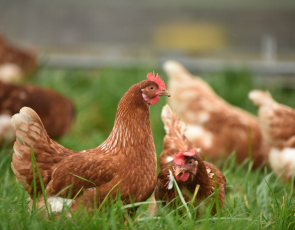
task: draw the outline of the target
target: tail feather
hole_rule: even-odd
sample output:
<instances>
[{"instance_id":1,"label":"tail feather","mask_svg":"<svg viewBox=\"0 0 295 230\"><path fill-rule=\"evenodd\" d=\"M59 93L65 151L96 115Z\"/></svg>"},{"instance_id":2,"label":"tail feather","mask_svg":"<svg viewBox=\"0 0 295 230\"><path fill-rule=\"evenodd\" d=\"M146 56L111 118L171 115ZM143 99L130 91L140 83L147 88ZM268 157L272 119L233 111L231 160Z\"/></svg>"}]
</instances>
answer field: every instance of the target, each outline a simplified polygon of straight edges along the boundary
<instances>
[{"instance_id":1,"label":"tail feather","mask_svg":"<svg viewBox=\"0 0 295 230\"><path fill-rule=\"evenodd\" d=\"M20 113L13 116L11 120L11 122L16 131L16 134L17 142L20 143L33 147L33 146L37 140L41 138L42 139L47 141L48 139L49 138L40 118L39 117L35 111L27 107L23 107L20 111Z\"/></svg>"},{"instance_id":2,"label":"tail feather","mask_svg":"<svg viewBox=\"0 0 295 230\"><path fill-rule=\"evenodd\" d=\"M174 132L178 137L182 139L183 135L184 137L184 133L186 130L186 124L179 119L177 119L176 114L172 112L172 111L168 104L166 104L163 108L162 110L161 117L164 124L164 127L166 134L171 134L169 133Z\"/></svg>"},{"instance_id":3,"label":"tail feather","mask_svg":"<svg viewBox=\"0 0 295 230\"><path fill-rule=\"evenodd\" d=\"M257 106L269 105L275 102L272 97L270 93L267 91L255 90L253 90L249 92L248 97L253 103Z\"/></svg>"},{"instance_id":4,"label":"tail feather","mask_svg":"<svg viewBox=\"0 0 295 230\"><path fill-rule=\"evenodd\" d=\"M16 140L14 146L14 150L13 159L11 165L14 174L18 179L19 181L23 182L28 190L32 181L32 173L31 152L31 148L36 156L37 161L43 180L45 184L47 183L46 179L51 171L47 168L52 166L49 163L48 167L41 167L42 163L38 162L38 158L40 158L40 155L46 155L46 149L50 148L50 145L53 141L49 138L43 125L41 120L35 111L27 107L23 107L20 112L12 117L11 122L16 132ZM40 187L38 176L37 178L38 187ZM49 162L52 157L48 157ZM35 145L38 144L38 147Z\"/></svg>"},{"instance_id":5,"label":"tail feather","mask_svg":"<svg viewBox=\"0 0 295 230\"><path fill-rule=\"evenodd\" d=\"M185 123L178 119L177 120L176 114L172 112L172 111L168 105L165 105L162 110L162 112L161 117L164 124L165 132L166 130L166 135L164 138L163 147L163 151L160 156L160 167L161 167L168 162L169 162L174 159L173 158L175 153L177 153L182 150L187 151L193 148L193 146L191 142L187 139L184 133L186 131L186 127Z\"/></svg>"}]
</instances>

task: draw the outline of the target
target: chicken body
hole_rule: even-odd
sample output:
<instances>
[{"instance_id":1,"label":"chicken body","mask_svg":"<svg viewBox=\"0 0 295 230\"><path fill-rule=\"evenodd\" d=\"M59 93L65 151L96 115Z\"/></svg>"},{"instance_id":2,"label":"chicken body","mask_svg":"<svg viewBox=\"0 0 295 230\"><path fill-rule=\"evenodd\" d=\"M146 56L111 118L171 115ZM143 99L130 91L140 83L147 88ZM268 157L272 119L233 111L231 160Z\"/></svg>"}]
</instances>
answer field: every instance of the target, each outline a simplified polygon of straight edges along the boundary
<instances>
[{"instance_id":1,"label":"chicken body","mask_svg":"<svg viewBox=\"0 0 295 230\"><path fill-rule=\"evenodd\" d=\"M254 90L249 93L249 97L255 105L259 106L258 114L259 122L264 138L270 143L271 149L269 156L269 162L271 167L277 176L281 175L281 179L286 182L288 182L291 180L295 170L295 110L285 105L280 104L275 101L268 92L264 92L259 90Z\"/></svg>"},{"instance_id":2,"label":"chicken body","mask_svg":"<svg viewBox=\"0 0 295 230\"><path fill-rule=\"evenodd\" d=\"M178 119L177 120L176 114L172 112L169 106L165 105L162 110L162 120L163 120L166 133L163 144L163 150L160 156L160 164L161 170L157 179L157 183L154 194L156 201L164 201L164 206L176 197L175 189L169 188L169 184L172 176L175 177L177 168L178 166L175 161L175 154L184 151L188 151L190 150L196 154L191 157L185 157L187 160L192 159L198 162L196 168L197 174L191 173L187 181L177 180L176 181L181 190L186 202L188 202L192 199L192 195L195 191L197 185L201 185L200 186L196 199L198 204L199 203L215 191L214 178L214 174L215 172L216 184L216 188L219 189L218 196L220 208L224 203L226 187L226 182L225 178L218 168L212 164L202 160L201 154L201 150L195 146L186 138L185 133L186 128L185 123ZM156 207L154 203L152 203L149 208L150 213L152 216L155 212ZM216 211L216 208L214 205L212 212L213 215ZM175 202L172 203L177 206Z\"/></svg>"},{"instance_id":3,"label":"chicken body","mask_svg":"<svg viewBox=\"0 0 295 230\"><path fill-rule=\"evenodd\" d=\"M154 189L156 182L156 176L157 164L155 147L149 121L149 101L154 101L149 99L152 93L148 94L145 88L148 87L155 92L154 88L159 87L155 82L146 80L132 86L122 98L118 105L114 126L109 136L106 141L96 148L77 152L65 148L49 138L37 114L32 110L28 108L24 108L16 115L12 118L12 122L16 130L17 140L14 146L14 151L12 165L13 172L18 179L25 184L27 190L30 191L30 186L32 182L32 172L30 156L30 146L32 146L46 189L46 195L51 196L55 195L68 186L72 184L72 190L71 197L73 198L83 186L84 189L75 200L71 208L73 211L77 210L79 204L89 207L93 207L94 199L97 199L96 204L103 200L111 189L116 185L118 186L112 191L111 196L115 196L117 191L120 191L122 200L126 203L130 203L130 198L135 202L144 201L150 196ZM163 89L158 95L168 95L167 91ZM37 191L41 191L39 180L37 177ZM75 176L76 175L84 178L94 183L90 183ZM64 198L66 193L64 192L58 196ZM96 186L99 192L99 197L97 194Z\"/></svg>"},{"instance_id":4,"label":"chicken body","mask_svg":"<svg viewBox=\"0 0 295 230\"><path fill-rule=\"evenodd\" d=\"M13 128L10 122L1 122L9 116L11 120L12 115L18 113L21 108L25 106L29 107L35 110L39 115L46 130L48 134L51 138L56 138L61 136L65 134L70 128L74 118L74 107L71 101L61 96L55 92L47 89L40 88L35 86L23 85L17 85L6 83L0 81L0 140L10 142L15 138L14 132L12 133ZM3 130L8 130L5 132L1 132L1 128ZM9 135L7 134L9 131Z\"/></svg>"},{"instance_id":5,"label":"chicken body","mask_svg":"<svg viewBox=\"0 0 295 230\"><path fill-rule=\"evenodd\" d=\"M23 76L23 75L31 73L36 67L36 56L33 51L26 50L22 50L9 44L0 33L0 79L5 82L10 82L20 80Z\"/></svg>"},{"instance_id":6,"label":"chicken body","mask_svg":"<svg viewBox=\"0 0 295 230\"><path fill-rule=\"evenodd\" d=\"M204 161L202 159L197 153L192 159L198 162L197 171L196 175L191 174L187 181L176 180L176 182L179 187L186 202L191 201L197 185L199 185L199 189L196 198L196 202L194 203L195 207L208 197L214 193L215 189L219 189L218 193L219 207L222 208L224 204L225 199L226 185L226 180L224 176L218 168L212 164ZM158 176L155 191L155 201L163 201L163 205L172 202L171 205L177 207L178 205L173 200L178 196L176 190L167 186L171 183L171 179L170 172L174 178L176 174L175 170L177 166L174 161L173 161L163 166ZM216 213L216 205L214 204L211 214L213 215ZM214 175L215 173L216 185L214 183ZM215 197L213 194L211 202Z\"/></svg>"},{"instance_id":7,"label":"chicken body","mask_svg":"<svg viewBox=\"0 0 295 230\"><path fill-rule=\"evenodd\" d=\"M177 113L181 120L186 123L187 127L185 135L194 145L199 147L207 155L209 159L214 160L224 158L234 151L236 151L236 156L239 163L246 159L249 155L250 138L251 142L252 157L254 160L254 167L259 166L268 159L269 148L268 144L263 138L256 117L249 113L241 109L231 105L217 95L209 85L202 79L192 76L183 66L173 61L169 61L164 64L164 69L169 78L168 89L174 96L168 102ZM251 132L251 138L248 137Z\"/></svg>"}]
</instances>

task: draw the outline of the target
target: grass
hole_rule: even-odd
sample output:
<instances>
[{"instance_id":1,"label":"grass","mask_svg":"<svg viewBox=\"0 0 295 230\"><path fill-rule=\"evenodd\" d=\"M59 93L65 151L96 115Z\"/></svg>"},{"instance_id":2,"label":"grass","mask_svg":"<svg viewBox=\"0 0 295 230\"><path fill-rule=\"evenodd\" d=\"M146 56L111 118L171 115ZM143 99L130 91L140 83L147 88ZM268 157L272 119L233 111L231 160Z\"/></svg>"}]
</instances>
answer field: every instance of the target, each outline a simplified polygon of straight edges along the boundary
<instances>
[{"instance_id":1,"label":"grass","mask_svg":"<svg viewBox=\"0 0 295 230\"><path fill-rule=\"evenodd\" d=\"M226 177L228 183L225 204L218 214L212 217L206 210L198 219L194 218L196 209L189 205L181 205L179 209L170 210L165 207L154 217L149 217L147 210L148 202L144 202L133 216L128 215L128 209L134 205L125 205L119 200L114 204L110 202L106 202L101 209L88 213L82 209L70 218L63 212L60 218L54 220L53 216L47 219L39 215L36 209L31 212L27 209L27 194L15 179L10 167L12 149L12 145L3 145L0 151L0 229L152 229L295 229L293 184L286 185L280 182L268 168L261 168L252 171L252 162L247 160L242 165L235 165L235 158L233 154L219 167ZM76 106L76 119L69 133L57 141L66 147L75 150L82 150L95 147L102 143L108 136L112 128L116 111L117 103L130 86L144 79L149 69L111 69L105 68L98 70L63 70L41 69L31 78L26 81L30 83L51 88L72 99ZM260 86L255 83L251 75L245 71L235 72L229 70L218 74L204 75L206 79L220 95L230 102L256 114L256 109L247 98L248 91L254 88L266 89L267 86ZM161 153L164 131L160 116L161 110L166 101L162 97L159 103L151 107L151 125L158 155ZM295 91L277 85L268 89L279 102L295 107ZM165 75L159 70L161 76L166 80ZM189 211L181 212L184 207Z\"/></svg>"}]
</instances>

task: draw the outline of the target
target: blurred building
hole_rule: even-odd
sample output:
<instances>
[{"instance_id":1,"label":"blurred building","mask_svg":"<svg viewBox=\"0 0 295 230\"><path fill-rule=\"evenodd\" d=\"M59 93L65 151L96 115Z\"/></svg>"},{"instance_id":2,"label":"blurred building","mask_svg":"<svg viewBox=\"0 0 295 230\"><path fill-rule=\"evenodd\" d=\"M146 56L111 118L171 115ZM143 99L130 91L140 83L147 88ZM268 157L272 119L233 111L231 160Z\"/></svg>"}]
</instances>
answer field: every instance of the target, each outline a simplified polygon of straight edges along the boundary
<instances>
[{"instance_id":1,"label":"blurred building","mask_svg":"<svg viewBox=\"0 0 295 230\"><path fill-rule=\"evenodd\" d=\"M295 2L287 0L234 0L200 0L196 1L190 0L177 1L173 0L156 1L116 0L101 1L97 0L41 0L0 0L0 31L6 35L11 41L21 45L34 45L41 54L97 55L105 58L123 57L202 58L229 60L263 60L267 62L271 62L276 60L295 61Z\"/></svg>"}]
</instances>

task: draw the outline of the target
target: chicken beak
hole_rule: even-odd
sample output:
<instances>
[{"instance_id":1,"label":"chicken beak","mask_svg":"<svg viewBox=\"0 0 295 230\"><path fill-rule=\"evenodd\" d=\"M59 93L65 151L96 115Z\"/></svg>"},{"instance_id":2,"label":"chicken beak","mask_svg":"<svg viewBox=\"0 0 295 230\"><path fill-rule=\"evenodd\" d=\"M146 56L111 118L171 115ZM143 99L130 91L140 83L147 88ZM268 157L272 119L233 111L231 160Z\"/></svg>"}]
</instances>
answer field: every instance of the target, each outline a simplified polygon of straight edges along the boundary
<instances>
[{"instance_id":1,"label":"chicken beak","mask_svg":"<svg viewBox=\"0 0 295 230\"><path fill-rule=\"evenodd\" d=\"M175 170L175 176L177 176L183 172L184 171L186 170L183 168L179 168L178 166Z\"/></svg>"},{"instance_id":2,"label":"chicken beak","mask_svg":"<svg viewBox=\"0 0 295 230\"><path fill-rule=\"evenodd\" d=\"M166 89L162 89L162 90L159 94L159 96L166 96L171 97L171 95Z\"/></svg>"}]
</instances>

